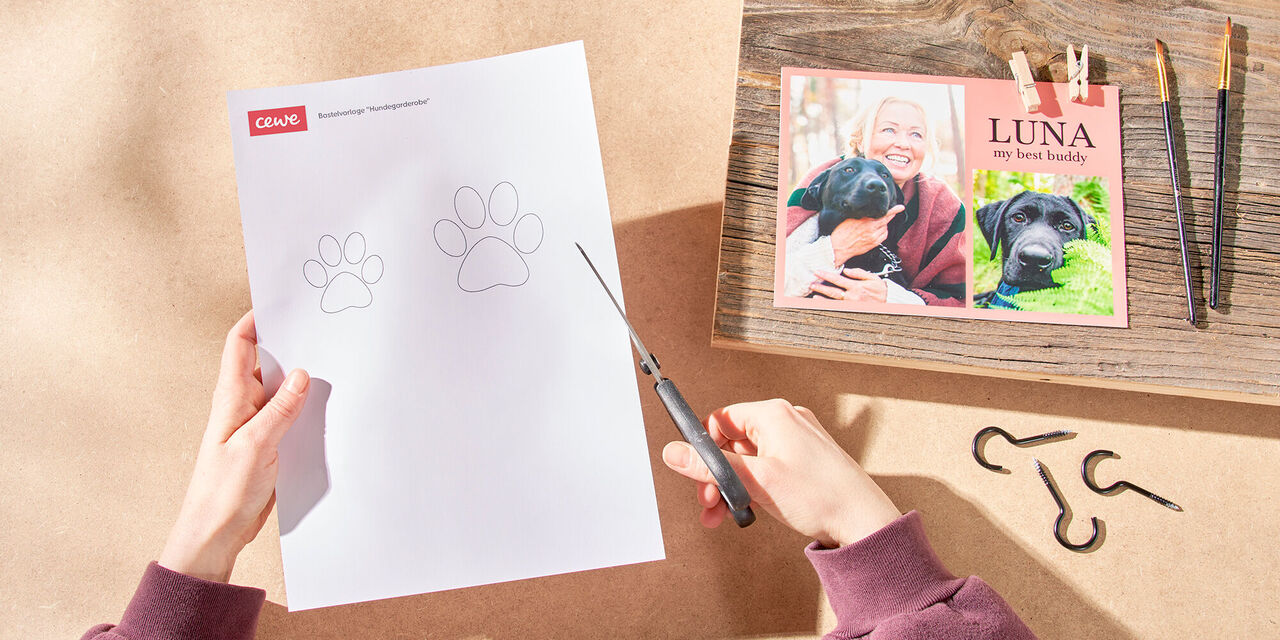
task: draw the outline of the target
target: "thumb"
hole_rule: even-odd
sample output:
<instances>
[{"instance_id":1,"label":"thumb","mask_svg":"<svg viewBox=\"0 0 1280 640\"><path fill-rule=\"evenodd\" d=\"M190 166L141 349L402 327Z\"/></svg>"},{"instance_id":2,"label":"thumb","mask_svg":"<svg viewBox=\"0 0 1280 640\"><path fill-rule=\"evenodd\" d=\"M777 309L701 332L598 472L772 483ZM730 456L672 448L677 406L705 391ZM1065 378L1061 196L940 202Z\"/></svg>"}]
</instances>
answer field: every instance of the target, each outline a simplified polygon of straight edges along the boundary
<instances>
[{"instance_id":1,"label":"thumb","mask_svg":"<svg viewBox=\"0 0 1280 640\"><path fill-rule=\"evenodd\" d=\"M309 388L310 378L306 371L294 368L288 375L279 389L263 408L245 426L254 432L257 439L274 448L300 414L304 405Z\"/></svg>"},{"instance_id":2,"label":"thumb","mask_svg":"<svg viewBox=\"0 0 1280 640\"><path fill-rule=\"evenodd\" d=\"M700 482L718 485L712 473L693 447L686 442L672 441L665 446L662 453L664 463L674 471L690 479ZM759 458L721 450L727 460L740 477L748 492L755 498L763 493L757 475L764 463Z\"/></svg>"}]
</instances>

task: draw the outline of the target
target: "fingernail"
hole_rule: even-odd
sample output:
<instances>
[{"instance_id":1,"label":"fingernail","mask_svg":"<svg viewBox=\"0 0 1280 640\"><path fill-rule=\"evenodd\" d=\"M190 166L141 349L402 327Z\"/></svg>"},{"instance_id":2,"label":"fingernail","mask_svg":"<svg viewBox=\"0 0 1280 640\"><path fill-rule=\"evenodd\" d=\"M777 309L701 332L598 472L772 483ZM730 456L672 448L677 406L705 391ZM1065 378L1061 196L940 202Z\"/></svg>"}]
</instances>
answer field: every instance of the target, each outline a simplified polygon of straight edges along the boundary
<instances>
[{"instance_id":1,"label":"fingernail","mask_svg":"<svg viewBox=\"0 0 1280 640\"><path fill-rule=\"evenodd\" d=\"M680 469L686 468L689 464L690 456L687 448L678 444L673 443L664 448L663 453L664 462L673 468Z\"/></svg>"},{"instance_id":2,"label":"fingernail","mask_svg":"<svg viewBox=\"0 0 1280 640\"><path fill-rule=\"evenodd\" d=\"M291 393L298 394L302 393L306 388L309 381L309 377L306 372L300 369L295 369L289 373L284 382L284 388Z\"/></svg>"}]
</instances>

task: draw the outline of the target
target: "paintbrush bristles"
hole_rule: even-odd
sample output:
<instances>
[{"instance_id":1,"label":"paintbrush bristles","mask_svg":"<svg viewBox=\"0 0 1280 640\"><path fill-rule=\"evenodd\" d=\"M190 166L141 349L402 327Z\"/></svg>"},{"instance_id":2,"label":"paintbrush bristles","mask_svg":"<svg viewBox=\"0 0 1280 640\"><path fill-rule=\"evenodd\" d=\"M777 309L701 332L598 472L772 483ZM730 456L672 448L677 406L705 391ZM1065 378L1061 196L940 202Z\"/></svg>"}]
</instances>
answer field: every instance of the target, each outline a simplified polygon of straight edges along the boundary
<instances>
[{"instance_id":1,"label":"paintbrush bristles","mask_svg":"<svg viewBox=\"0 0 1280 640\"><path fill-rule=\"evenodd\" d=\"M1167 76L1166 68L1164 63L1165 53L1164 47L1161 41L1156 39L1157 61L1157 67L1159 79L1160 97L1161 102L1168 102L1169 98Z\"/></svg>"},{"instance_id":2,"label":"paintbrush bristles","mask_svg":"<svg viewBox=\"0 0 1280 640\"><path fill-rule=\"evenodd\" d=\"M1229 89L1230 83L1230 70L1231 66L1230 57L1230 45L1232 25L1230 18L1228 18L1226 24L1222 47L1222 51L1220 67L1219 89Z\"/></svg>"}]
</instances>

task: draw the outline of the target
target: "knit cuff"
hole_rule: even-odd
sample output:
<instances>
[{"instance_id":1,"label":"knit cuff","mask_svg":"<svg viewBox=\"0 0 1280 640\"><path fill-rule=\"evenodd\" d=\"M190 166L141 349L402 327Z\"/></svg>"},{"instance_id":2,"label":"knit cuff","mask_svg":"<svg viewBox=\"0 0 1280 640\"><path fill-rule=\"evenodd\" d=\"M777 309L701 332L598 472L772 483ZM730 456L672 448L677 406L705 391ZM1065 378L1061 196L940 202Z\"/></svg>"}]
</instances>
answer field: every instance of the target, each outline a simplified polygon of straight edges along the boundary
<instances>
[{"instance_id":1,"label":"knit cuff","mask_svg":"<svg viewBox=\"0 0 1280 640\"><path fill-rule=\"evenodd\" d=\"M816 541L808 546L805 552L820 578L837 619L837 626L832 637L857 637L867 634L889 618L922 610L953 596L964 581L952 576L941 563L927 541L919 512L911 511L864 539L838 549L822 549Z\"/></svg>"},{"instance_id":2,"label":"knit cuff","mask_svg":"<svg viewBox=\"0 0 1280 640\"><path fill-rule=\"evenodd\" d=\"M133 638L181 638L185 640L251 640L255 635L258 616L265 600L265 590L204 580L173 571L151 562L144 573L140 584L115 631L120 635Z\"/></svg>"},{"instance_id":3,"label":"knit cuff","mask_svg":"<svg viewBox=\"0 0 1280 640\"><path fill-rule=\"evenodd\" d=\"M900 304L925 305L924 299L914 291L906 289L892 280L883 279L887 287L886 294L886 302L893 304Z\"/></svg>"},{"instance_id":4,"label":"knit cuff","mask_svg":"<svg viewBox=\"0 0 1280 640\"><path fill-rule=\"evenodd\" d=\"M802 296L809 293L809 285L816 280L815 272L820 270L827 271L835 271L834 250L829 236L822 236L811 242L805 243L790 238L787 245L784 286L784 295L793 296ZM807 225L811 224L816 229L816 217L805 223Z\"/></svg>"}]
</instances>

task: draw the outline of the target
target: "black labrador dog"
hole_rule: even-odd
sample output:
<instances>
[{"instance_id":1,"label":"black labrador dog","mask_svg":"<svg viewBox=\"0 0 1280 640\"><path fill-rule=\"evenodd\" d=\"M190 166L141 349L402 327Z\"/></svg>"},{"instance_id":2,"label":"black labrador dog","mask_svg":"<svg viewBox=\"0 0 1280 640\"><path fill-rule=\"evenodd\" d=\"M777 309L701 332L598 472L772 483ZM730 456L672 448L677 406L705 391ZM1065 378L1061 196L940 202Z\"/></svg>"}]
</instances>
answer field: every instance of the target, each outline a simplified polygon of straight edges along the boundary
<instances>
[{"instance_id":1,"label":"black labrador dog","mask_svg":"<svg viewBox=\"0 0 1280 640\"><path fill-rule=\"evenodd\" d=\"M1002 276L1000 288L1005 290L1022 291L1041 289L1057 286L1052 280L1051 272L1064 264L1064 244L1070 241L1085 238L1087 227L1096 221L1071 198L1032 191L1024 191L1006 200L991 203L978 209L976 215L978 225L991 248L991 259L999 250L1002 256ZM975 303L992 302L996 291L976 295Z\"/></svg>"},{"instance_id":2,"label":"black labrador dog","mask_svg":"<svg viewBox=\"0 0 1280 640\"><path fill-rule=\"evenodd\" d=\"M852 156L839 162L814 178L802 196L800 206L809 210L818 211L818 237L829 236L838 225L848 219L883 218L893 206L903 204L903 194L894 181L888 169L879 161ZM906 283L901 273L900 262L895 250L882 244L865 254L851 258L843 264L845 268L859 268L894 280L905 287Z\"/></svg>"}]
</instances>

